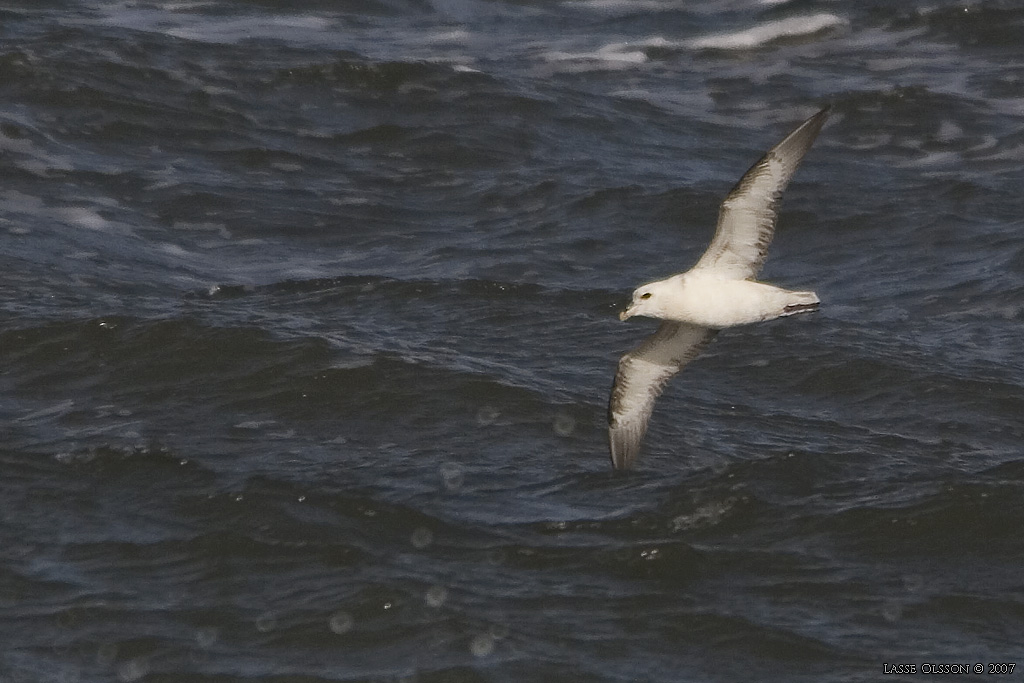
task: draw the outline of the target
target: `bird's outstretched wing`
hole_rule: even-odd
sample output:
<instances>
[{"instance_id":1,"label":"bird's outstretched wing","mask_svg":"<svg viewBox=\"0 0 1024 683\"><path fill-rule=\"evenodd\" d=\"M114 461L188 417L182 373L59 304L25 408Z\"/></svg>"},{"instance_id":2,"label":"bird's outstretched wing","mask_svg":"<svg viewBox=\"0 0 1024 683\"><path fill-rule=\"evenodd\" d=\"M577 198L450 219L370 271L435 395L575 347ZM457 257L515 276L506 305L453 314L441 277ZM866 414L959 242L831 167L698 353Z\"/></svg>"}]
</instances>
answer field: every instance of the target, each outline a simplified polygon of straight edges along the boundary
<instances>
[{"instance_id":1,"label":"bird's outstretched wing","mask_svg":"<svg viewBox=\"0 0 1024 683\"><path fill-rule=\"evenodd\" d=\"M718 330L679 322L663 322L657 331L635 349L620 358L608 406L609 438L612 464L615 469L629 469L636 458L656 400L667 381L698 355L714 336Z\"/></svg>"},{"instance_id":2,"label":"bird's outstretched wing","mask_svg":"<svg viewBox=\"0 0 1024 683\"><path fill-rule=\"evenodd\" d=\"M719 271L724 278L742 279L754 277L760 270L775 229L779 199L804 156L812 145L828 116L828 107L808 119L768 152L748 170L721 204L716 232L708 248L694 267Z\"/></svg>"}]
</instances>

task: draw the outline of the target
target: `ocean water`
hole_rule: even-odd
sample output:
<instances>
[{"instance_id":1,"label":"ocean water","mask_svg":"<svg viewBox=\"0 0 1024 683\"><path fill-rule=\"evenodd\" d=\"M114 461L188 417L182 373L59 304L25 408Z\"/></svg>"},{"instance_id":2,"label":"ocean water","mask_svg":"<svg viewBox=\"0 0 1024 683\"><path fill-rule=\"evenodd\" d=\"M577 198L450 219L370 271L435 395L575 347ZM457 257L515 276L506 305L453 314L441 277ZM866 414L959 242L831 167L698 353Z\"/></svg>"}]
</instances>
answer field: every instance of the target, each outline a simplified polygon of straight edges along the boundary
<instances>
[{"instance_id":1,"label":"ocean water","mask_svg":"<svg viewBox=\"0 0 1024 683\"><path fill-rule=\"evenodd\" d=\"M887 665L1016 662L1024 650L1024 360L1024 7L1008 0L827 3L823 0L438 0L172 1L22 0L0 9L0 681L165 682L875 681ZM690 267L710 239L719 201L747 167L802 119L828 103L834 113L787 192L764 278L789 288L817 290L821 312L725 332L661 396L636 472L611 472L604 413L617 358L655 329L654 321L616 319L634 286Z\"/></svg>"}]
</instances>

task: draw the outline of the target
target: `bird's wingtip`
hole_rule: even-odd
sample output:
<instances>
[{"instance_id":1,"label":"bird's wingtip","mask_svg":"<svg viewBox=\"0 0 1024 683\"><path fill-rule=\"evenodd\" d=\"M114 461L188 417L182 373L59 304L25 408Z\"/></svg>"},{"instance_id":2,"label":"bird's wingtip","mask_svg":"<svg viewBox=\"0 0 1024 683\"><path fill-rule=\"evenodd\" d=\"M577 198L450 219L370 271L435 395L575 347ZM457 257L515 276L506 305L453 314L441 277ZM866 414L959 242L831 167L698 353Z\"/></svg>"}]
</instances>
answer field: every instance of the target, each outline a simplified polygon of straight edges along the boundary
<instances>
[{"instance_id":1,"label":"bird's wingtip","mask_svg":"<svg viewBox=\"0 0 1024 683\"><path fill-rule=\"evenodd\" d=\"M822 126L832 113L833 107L833 103L827 103L808 119L808 121L820 121Z\"/></svg>"},{"instance_id":2,"label":"bird's wingtip","mask_svg":"<svg viewBox=\"0 0 1024 683\"><path fill-rule=\"evenodd\" d=\"M808 124L812 124L814 128L819 129L822 127L829 117L833 108L831 103L826 103L824 106L806 120L804 125Z\"/></svg>"},{"instance_id":3,"label":"bird's wingtip","mask_svg":"<svg viewBox=\"0 0 1024 683\"><path fill-rule=\"evenodd\" d=\"M616 471L625 471L631 469L638 453L638 448L639 444L634 442L622 431L611 428L609 430L609 443L612 468Z\"/></svg>"}]
</instances>

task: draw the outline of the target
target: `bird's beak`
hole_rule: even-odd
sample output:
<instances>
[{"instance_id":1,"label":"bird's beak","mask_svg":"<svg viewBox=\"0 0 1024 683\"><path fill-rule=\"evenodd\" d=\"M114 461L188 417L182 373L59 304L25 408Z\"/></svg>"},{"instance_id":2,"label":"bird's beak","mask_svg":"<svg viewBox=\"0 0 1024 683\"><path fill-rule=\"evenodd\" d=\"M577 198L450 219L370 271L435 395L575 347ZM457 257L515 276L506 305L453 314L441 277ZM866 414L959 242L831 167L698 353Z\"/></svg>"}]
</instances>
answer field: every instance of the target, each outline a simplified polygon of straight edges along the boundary
<instances>
[{"instance_id":1,"label":"bird's beak","mask_svg":"<svg viewBox=\"0 0 1024 683\"><path fill-rule=\"evenodd\" d=\"M627 309L621 312L619 316L620 321L624 321L633 316L634 314L632 304Z\"/></svg>"}]
</instances>

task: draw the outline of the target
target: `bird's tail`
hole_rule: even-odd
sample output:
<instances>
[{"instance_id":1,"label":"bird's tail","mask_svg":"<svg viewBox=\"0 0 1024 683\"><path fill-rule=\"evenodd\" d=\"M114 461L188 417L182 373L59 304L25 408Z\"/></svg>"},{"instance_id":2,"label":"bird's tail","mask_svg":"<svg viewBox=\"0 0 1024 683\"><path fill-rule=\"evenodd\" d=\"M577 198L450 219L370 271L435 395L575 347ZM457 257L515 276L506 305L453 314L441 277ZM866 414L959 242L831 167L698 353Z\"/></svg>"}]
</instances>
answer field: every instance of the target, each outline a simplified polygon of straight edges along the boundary
<instances>
[{"instance_id":1,"label":"bird's tail","mask_svg":"<svg viewBox=\"0 0 1024 683\"><path fill-rule=\"evenodd\" d=\"M781 315L786 316L818 310L820 300L814 292L808 291L800 292L789 292L789 298L785 306Z\"/></svg>"}]
</instances>

